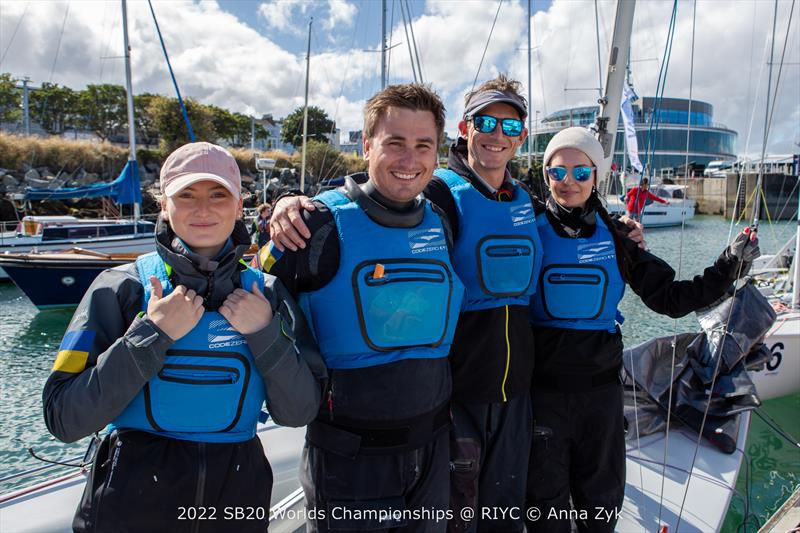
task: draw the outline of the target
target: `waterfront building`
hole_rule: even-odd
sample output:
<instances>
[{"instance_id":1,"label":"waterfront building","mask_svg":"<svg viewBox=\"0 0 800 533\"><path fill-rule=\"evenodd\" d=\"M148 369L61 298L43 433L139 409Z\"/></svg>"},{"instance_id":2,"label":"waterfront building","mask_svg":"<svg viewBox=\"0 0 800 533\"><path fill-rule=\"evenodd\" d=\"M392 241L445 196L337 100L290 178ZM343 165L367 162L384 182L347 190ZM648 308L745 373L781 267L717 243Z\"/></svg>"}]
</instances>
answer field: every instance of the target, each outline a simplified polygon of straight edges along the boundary
<instances>
[{"instance_id":1,"label":"waterfront building","mask_svg":"<svg viewBox=\"0 0 800 533\"><path fill-rule=\"evenodd\" d=\"M714 122L713 106L707 102L677 98L662 98L657 111L658 127L649 144L651 153L648 159L648 133L654 112L655 98L645 97L633 103L633 108L640 161L654 170L671 169L684 166L686 161L687 125L689 133L689 163L696 167L704 167L711 161L736 161L737 132L724 125ZM594 123L599 106L585 106L560 110L548 115L537 124L530 136L535 137L534 156L541 158L550 139L560 130L572 126L587 126ZM624 134L621 115L616 140L614 160L620 168L623 162ZM522 144L521 154L527 154L527 144Z\"/></svg>"}]
</instances>

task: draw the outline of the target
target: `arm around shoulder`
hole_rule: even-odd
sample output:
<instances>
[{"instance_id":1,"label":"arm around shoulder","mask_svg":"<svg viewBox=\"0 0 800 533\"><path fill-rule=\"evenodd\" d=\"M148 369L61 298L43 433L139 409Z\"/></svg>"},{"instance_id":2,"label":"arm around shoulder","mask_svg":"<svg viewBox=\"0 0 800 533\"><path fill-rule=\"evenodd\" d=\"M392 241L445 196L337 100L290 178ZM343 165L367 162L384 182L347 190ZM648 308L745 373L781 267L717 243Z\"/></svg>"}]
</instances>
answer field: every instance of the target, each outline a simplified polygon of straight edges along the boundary
<instances>
[{"instance_id":1,"label":"arm around shoulder","mask_svg":"<svg viewBox=\"0 0 800 533\"><path fill-rule=\"evenodd\" d=\"M274 316L270 324L262 330L246 337L267 390L267 404L271 417L280 425L299 427L312 421L318 412L327 376L327 370L302 312L282 283L275 276L266 275L265 292L273 308Z\"/></svg>"}]
</instances>

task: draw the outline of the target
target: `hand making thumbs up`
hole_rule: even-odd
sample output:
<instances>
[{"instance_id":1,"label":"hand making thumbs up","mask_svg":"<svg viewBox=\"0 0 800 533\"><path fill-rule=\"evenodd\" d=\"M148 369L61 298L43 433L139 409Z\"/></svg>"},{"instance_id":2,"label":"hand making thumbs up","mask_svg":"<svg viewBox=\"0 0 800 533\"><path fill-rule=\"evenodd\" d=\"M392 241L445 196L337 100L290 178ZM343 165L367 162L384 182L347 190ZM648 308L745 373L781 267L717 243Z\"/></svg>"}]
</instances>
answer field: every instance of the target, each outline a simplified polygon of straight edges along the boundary
<instances>
[{"instance_id":1,"label":"hand making thumbs up","mask_svg":"<svg viewBox=\"0 0 800 533\"><path fill-rule=\"evenodd\" d=\"M182 285L178 285L173 292L165 297L163 295L163 288L159 279L152 275L150 279L151 287L151 296L148 303L147 316L165 333L173 340L179 340L195 327L204 313L203 298L194 291Z\"/></svg>"}]
</instances>

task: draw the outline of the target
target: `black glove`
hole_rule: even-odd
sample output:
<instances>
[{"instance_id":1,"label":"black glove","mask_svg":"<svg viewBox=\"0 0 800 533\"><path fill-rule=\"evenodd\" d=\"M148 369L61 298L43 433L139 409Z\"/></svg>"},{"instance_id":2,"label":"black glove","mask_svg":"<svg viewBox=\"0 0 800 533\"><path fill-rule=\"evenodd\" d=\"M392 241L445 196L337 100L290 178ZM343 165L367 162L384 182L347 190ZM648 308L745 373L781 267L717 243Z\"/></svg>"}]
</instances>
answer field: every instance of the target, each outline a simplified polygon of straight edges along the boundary
<instances>
[{"instance_id":1,"label":"black glove","mask_svg":"<svg viewBox=\"0 0 800 533\"><path fill-rule=\"evenodd\" d=\"M755 232L751 232L750 228L746 227L743 231L738 234L734 240L725 251L724 254L728 259L742 264L739 274L739 278L745 276L749 271L753 261L758 258L761 254L757 237Z\"/></svg>"}]
</instances>

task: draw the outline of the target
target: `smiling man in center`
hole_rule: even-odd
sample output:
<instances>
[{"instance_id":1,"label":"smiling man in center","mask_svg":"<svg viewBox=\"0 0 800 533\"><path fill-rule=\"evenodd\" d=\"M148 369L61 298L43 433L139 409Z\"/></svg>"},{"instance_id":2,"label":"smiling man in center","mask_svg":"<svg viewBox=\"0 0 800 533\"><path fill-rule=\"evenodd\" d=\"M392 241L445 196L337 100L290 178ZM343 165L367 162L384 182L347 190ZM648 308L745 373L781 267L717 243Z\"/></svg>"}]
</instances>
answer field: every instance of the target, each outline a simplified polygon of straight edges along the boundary
<instances>
[{"instance_id":1,"label":"smiling man in center","mask_svg":"<svg viewBox=\"0 0 800 533\"><path fill-rule=\"evenodd\" d=\"M300 474L309 508L321 512L307 524L309 531L444 531L447 523L449 472L448 433L450 414L451 373L447 359L464 293L449 256L449 231L441 215L420 195L431 179L444 126L444 107L438 96L424 85L391 85L368 100L364 113L364 152L370 180L360 186L348 177L344 186L312 198L314 210L302 214L309 231L308 247L281 253L273 242L259 253L261 267L281 279L293 294L297 295L314 333L330 375L318 418L309 425Z\"/></svg>"}]
</instances>

